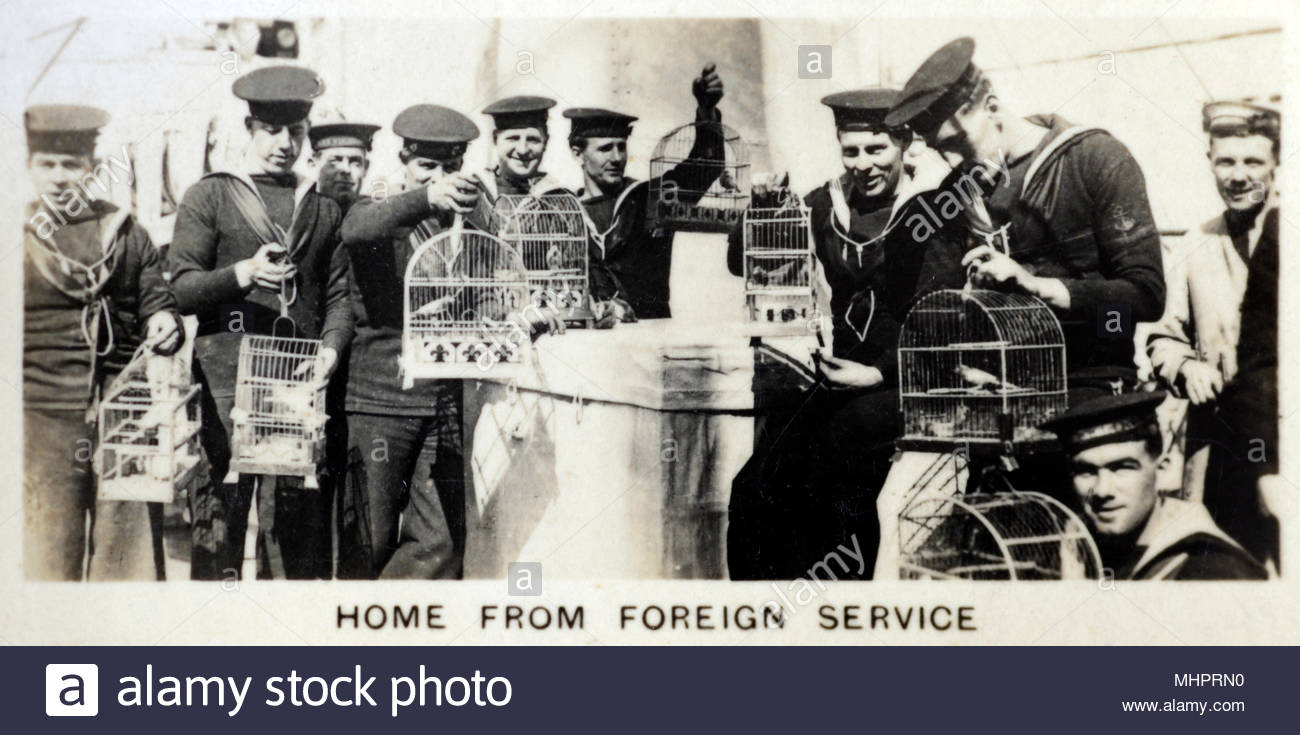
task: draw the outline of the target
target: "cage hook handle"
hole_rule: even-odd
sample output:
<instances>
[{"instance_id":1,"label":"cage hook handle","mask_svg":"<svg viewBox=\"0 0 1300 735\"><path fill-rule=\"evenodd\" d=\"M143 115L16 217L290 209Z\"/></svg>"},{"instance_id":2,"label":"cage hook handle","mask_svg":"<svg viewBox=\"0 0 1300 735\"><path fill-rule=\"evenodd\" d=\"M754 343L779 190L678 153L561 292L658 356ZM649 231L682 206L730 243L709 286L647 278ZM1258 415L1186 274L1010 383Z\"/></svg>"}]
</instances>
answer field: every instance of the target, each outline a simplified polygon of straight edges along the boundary
<instances>
[{"instance_id":1,"label":"cage hook handle","mask_svg":"<svg viewBox=\"0 0 1300 735\"><path fill-rule=\"evenodd\" d=\"M277 337L295 338L297 336L296 323L293 318L286 314L282 314L274 319L270 336ZM288 324L288 334L282 334L280 330L282 324Z\"/></svg>"}]
</instances>

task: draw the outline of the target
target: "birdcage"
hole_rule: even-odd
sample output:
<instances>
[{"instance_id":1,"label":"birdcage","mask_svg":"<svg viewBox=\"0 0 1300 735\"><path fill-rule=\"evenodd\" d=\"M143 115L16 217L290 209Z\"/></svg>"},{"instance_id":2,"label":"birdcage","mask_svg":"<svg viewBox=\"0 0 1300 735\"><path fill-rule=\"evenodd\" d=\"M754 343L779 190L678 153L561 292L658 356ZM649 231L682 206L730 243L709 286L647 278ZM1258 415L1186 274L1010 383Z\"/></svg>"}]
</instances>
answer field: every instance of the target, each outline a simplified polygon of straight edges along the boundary
<instances>
[{"instance_id":1,"label":"birdcage","mask_svg":"<svg viewBox=\"0 0 1300 735\"><path fill-rule=\"evenodd\" d=\"M401 362L405 387L410 387L415 379L468 378L510 374L524 365L530 336L510 319L529 307L529 288L523 260L515 250L497 238L482 232L455 227L423 243L410 258L405 275L404 329Z\"/></svg>"},{"instance_id":2,"label":"birdcage","mask_svg":"<svg viewBox=\"0 0 1300 735\"><path fill-rule=\"evenodd\" d=\"M1081 519L1061 502L1039 492L1007 492L921 496L899 515L900 574L903 579L1037 580L1099 579L1102 567L1098 548Z\"/></svg>"},{"instance_id":3,"label":"birdcage","mask_svg":"<svg viewBox=\"0 0 1300 735\"><path fill-rule=\"evenodd\" d=\"M316 469L324 453L326 375L320 340L262 335L245 335L239 348L235 401L231 414L232 427L230 472L225 479L226 484L235 482L240 474L294 476L303 478L305 488L317 488Z\"/></svg>"},{"instance_id":4,"label":"birdcage","mask_svg":"<svg viewBox=\"0 0 1300 735\"><path fill-rule=\"evenodd\" d=\"M147 346L142 346L105 391L98 408L98 441L94 464L98 479L97 497L101 500L171 502L177 492L198 474L202 457L199 436L201 416L199 386L192 381L188 355L182 352L170 357L158 356Z\"/></svg>"},{"instance_id":5,"label":"birdcage","mask_svg":"<svg viewBox=\"0 0 1300 735\"><path fill-rule=\"evenodd\" d=\"M744 142L734 130L718 122L701 121L679 127L661 139L654 150L650 163L649 218L654 227L700 232L731 232L740 221L750 199L750 167L748 150Z\"/></svg>"},{"instance_id":6,"label":"birdcage","mask_svg":"<svg viewBox=\"0 0 1300 735\"><path fill-rule=\"evenodd\" d=\"M750 208L745 211L743 224L744 277L748 321L764 334L784 333L805 335L817 322L816 293L814 289L814 260L809 209L792 196L782 206L770 208Z\"/></svg>"},{"instance_id":7,"label":"birdcage","mask_svg":"<svg viewBox=\"0 0 1300 735\"><path fill-rule=\"evenodd\" d=\"M911 309L902 327L899 344L900 402L904 428L899 448L945 451L961 444L971 450L990 448L1009 457L1050 445L1055 438L1038 427L1046 420L1066 411L1065 358L1064 338L1057 318L1045 304L1032 296L981 290L942 290L926 295Z\"/></svg>"},{"instance_id":8,"label":"birdcage","mask_svg":"<svg viewBox=\"0 0 1300 735\"><path fill-rule=\"evenodd\" d=\"M589 324L593 318L588 299L588 232L582 204L575 196L564 192L552 192L540 195L502 195L497 199L494 209L494 230L502 240L520 254L525 268L533 305L554 308L568 324Z\"/></svg>"}]
</instances>

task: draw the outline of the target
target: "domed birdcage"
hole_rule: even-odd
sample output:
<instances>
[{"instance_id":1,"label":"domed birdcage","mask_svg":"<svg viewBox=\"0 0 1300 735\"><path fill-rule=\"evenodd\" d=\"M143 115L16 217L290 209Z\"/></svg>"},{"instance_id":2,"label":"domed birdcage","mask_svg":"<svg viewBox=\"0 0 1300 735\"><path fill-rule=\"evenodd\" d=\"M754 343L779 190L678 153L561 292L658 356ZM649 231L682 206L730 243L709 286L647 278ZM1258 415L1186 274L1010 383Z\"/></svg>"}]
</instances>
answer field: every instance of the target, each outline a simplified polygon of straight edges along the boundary
<instances>
[{"instance_id":1,"label":"domed birdcage","mask_svg":"<svg viewBox=\"0 0 1300 735\"><path fill-rule=\"evenodd\" d=\"M1062 503L1041 493L1014 491L965 495L927 495L918 498L899 515L900 574L903 579L1038 580L1098 579L1103 568L1097 546L1080 518Z\"/></svg>"},{"instance_id":2,"label":"domed birdcage","mask_svg":"<svg viewBox=\"0 0 1300 735\"><path fill-rule=\"evenodd\" d=\"M738 133L719 122L701 121L679 127L661 139L654 150L650 163L649 219L655 227L700 232L729 232L737 225L750 201L750 166L748 150Z\"/></svg>"},{"instance_id":3,"label":"domed birdcage","mask_svg":"<svg viewBox=\"0 0 1300 735\"><path fill-rule=\"evenodd\" d=\"M589 324L593 316L588 303L588 232L582 204L575 196L564 192L552 192L540 195L502 195L496 201L493 214L494 228L500 239L521 255L526 272L533 305L554 307L568 323Z\"/></svg>"},{"instance_id":4,"label":"domed birdcage","mask_svg":"<svg viewBox=\"0 0 1300 735\"><path fill-rule=\"evenodd\" d=\"M816 324L817 310L814 273L815 259L813 251L809 209L792 194L779 207L751 207L745 211L743 225L743 260L747 317L756 330L766 334L781 332L792 334L809 334Z\"/></svg>"},{"instance_id":5,"label":"domed birdcage","mask_svg":"<svg viewBox=\"0 0 1300 735\"><path fill-rule=\"evenodd\" d=\"M926 295L913 306L902 326L899 344L900 404L904 430L898 446L904 449L949 450L962 445L974 450L988 448L1009 457L1020 451L1031 451L1054 441L1051 434L1039 428L1044 421L1066 411L1065 350L1063 334L1057 318L1043 302L1032 296L981 290L943 290Z\"/></svg>"},{"instance_id":6,"label":"domed birdcage","mask_svg":"<svg viewBox=\"0 0 1300 735\"><path fill-rule=\"evenodd\" d=\"M151 348L142 345L127 365L106 389L98 409L98 444L95 455L99 500L172 502L177 491L198 474L201 456L199 437L201 413L199 387L192 379L188 354L183 350L169 357L153 354Z\"/></svg>"},{"instance_id":7,"label":"domed birdcage","mask_svg":"<svg viewBox=\"0 0 1300 735\"><path fill-rule=\"evenodd\" d=\"M225 483L234 483L240 474L301 477L306 488L317 489L316 469L324 454L324 429L328 417L325 409L326 375L320 340L268 335L245 335L239 348L235 400L232 411L231 462Z\"/></svg>"},{"instance_id":8,"label":"domed birdcage","mask_svg":"<svg viewBox=\"0 0 1300 735\"><path fill-rule=\"evenodd\" d=\"M513 248L490 234L456 227L426 241L412 255L405 274L405 297L401 365L404 383L409 388L416 379L469 378L507 373L523 364L530 336L510 319L530 305L528 278L522 258Z\"/></svg>"}]
</instances>

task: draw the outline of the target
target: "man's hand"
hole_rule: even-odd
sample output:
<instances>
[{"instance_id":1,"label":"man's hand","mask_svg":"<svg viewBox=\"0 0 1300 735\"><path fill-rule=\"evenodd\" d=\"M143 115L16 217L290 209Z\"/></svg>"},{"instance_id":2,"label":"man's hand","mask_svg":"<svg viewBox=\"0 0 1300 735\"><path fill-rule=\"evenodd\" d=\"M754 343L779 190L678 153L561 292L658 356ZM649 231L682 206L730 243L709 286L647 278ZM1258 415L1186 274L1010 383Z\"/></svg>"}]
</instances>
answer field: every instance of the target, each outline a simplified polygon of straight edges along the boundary
<instances>
[{"instance_id":1,"label":"man's hand","mask_svg":"<svg viewBox=\"0 0 1300 735\"><path fill-rule=\"evenodd\" d=\"M182 343L182 329L179 317L170 312L157 312L150 316L146 324L146 334L145 341L154 353L164 356L169 356L175 353Z\"/></svg>"},{"instance_id":2,"label":"man's hand","mask_svg":"<svg viewBox=\"0 0 1300 735\"><path fill-rule=\"evenodd\" d=\"M555 309L549 306L543 307L532 305L509 315L508 320L514 323L529 334L530 338L534 339L543 334L564 334L566 330L563 320Z\"/></svg>"},{"instance_id":3,"label":"man's hand","mask_svg":"<svg viewBox=\"0 0 1300 735\"><path fill-rule=\"evenodd\" d=\"M478 201L480 190L470 175L459 172L455 172L427 185L426 192L430 206L442 212L465 214L473 210Z\"/></svg>"},{"instance_id":4,"label":"man's hand","mask_svg":"<svg viewBox=\"0 0 1300 735\"><path fill-rule=\"evenodd\" d=\"M723 96L723 83L720 77L716 72L716 64L710 61L703 69L700 76L694 79L692 85L692 92L700 109L710 110L715 108Z\"/></svg>"},{"instance_id":5,"label":"man's hand","mask_svg":"<svg viewBox=\"0 0 1300 735\"><path fill-rule=\"evenodd\" d=\"M774 173L764 173L755 175L752 180L751 191L751 206L758 208L774 208L779 206L788 194L789 182L789 171Z\"/></svg>"},{"instance_id":6,"label":"man's hand","mask_svg":"<svg viewBox=\"0 0 1300 735\"><path fill-rule=\"evenodd\" d=\"M235 263L235 274L240 287L246 289L251 285L268 292L279 292L284 281L292 279L296 274L296 266L288 260L288 254L284 246L277 243L267 243L262 245L253 257Z\"/></svg>"},{"instance_id":7,"label":"man's hand","mask_svg":"<svg viewBox=\"0 0 1300 735\"><path fill-rule=\"evenodd\" d=\"M338 352L334 347L322 346L319 350L315 360L308 359L302 360L293 372L294 377L300 377L308 373L316 365L320 365L320 374L315 376L316 381L323 384L328 381L337 367L338 359Z\"/></svg>"},{"instance_id":8,"label":"man's hand","mask_svg":"<svg viewBox=\"0 0 1300 735\"><path fill-rule=\"evenodd\" d=\"M629 303L621 299L615 297L605 301L594 302L592 308L595 319L594 329L608 329L621 322L636 322L637 318L633 309Z\"/></svg>"},{"instance_id":9,"label":"man's hand","mask_svg":"<svg viewBox=\"0 0 1300 735\"><path fill-rule=\"evenodd\" d=\"M960 263L967 269L972 284L981 288L993 288L999 290L1023 290L1025 284L1034 278L1024 267L1009 256L987 245L981 245L967 252Z\"/></svg>"},{"instance_id":10,"label":"man's hand","mask_svg":"<svg viewBox=\"0 0 1300 735\"><path fill-rule=\"evenodd\" d=\"M1063 311L1070 307L1070 294L1064 283L1058 279L1035 276L1012 258L988 245L981 245L967 252L961 262L966 269L972 286L1002 291L1027 293L1041 299L1050 306Z\"/></svg>"},{"instance_id":11,"label":"man's hand","mask_svg":"<svg viewBox=\"0 0 1300 735\"><path fill-rule=\"evenodd\" d=\"M1187 359L1180 368L1179 373L1185 395L1193 405L1201 405L1214 400L1222 391L1224 382L1221 373L1216 368L1205 362L1193 359Z\"/></svg>"},{"instance_id":12,"label":"man's hand","mask_svg":"<svg viewBox=\"0 0 1300 735\"><path fill-rule=\"evenodd\" d=\"M337 367L339 357L336 349L328 346L322 346L318 352L318 356L322 363L323 376L321 376L323 380L328 380L332 375Z\"/></svg>"},{"instance_id":13,"label":"man's hand","mask_svg":"<svg viewBox=\"0 0 1300 735\"><path fill-rule=\"evenodd\" d=\"M838 358L822 352L819 361L822 372L833 386L848 388L868 388L877 386L883 382L883 376L879 369L849 360Z\"/></svg>"}]
</instances>

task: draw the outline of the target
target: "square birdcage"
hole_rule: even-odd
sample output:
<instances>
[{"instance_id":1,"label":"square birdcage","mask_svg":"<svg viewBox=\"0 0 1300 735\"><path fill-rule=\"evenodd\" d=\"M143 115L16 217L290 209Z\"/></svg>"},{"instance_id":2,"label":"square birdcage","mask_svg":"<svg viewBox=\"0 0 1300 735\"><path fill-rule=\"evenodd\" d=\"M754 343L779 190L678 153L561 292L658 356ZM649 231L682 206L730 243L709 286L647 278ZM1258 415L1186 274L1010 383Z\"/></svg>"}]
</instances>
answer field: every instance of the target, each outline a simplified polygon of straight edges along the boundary
<instances>
[{"instance_id":1,"label":"square birdcage","mask_svg":"<svg viewBox=\"0 0 1300 735\"><path fill-rule=\"evenodd\" d=\"M739 222L750 201L750 165L747 147L737 132L719 122L703 121L680 126L661 139L654 150L650 162L648 218L654 227L696 232L731 232Z\"/></svg>"},{"instance_id":2,"label":"square birdcage","mask_svg":"<svg viewBox=\"0 0 1300 735\"><path fill-rule=\"evenodd\" d=\"M316 469L324 454L325 425L328 418L325 407L326 378L320 340L261 335L246 335L240 344L234 407L231 412L232 429L230 471L224 482L233 483L240 474L293 476L302 477L306 488L317 488Z\"/></svg>"},{"instance_id":3,"label":"square birdcage","mask_svg":"<svg viewBox=\"0 0 1300 735\"><path fill-rule=\"evenodd\" d=\"M512 319L530 305L529 285L525 266L518 252L497 237L478 231L455 228L425 241L412 255L406 270L401 364L404 386L410 387L416 379L468 378L507 375L523 367L530 343L528 334Z\"/></svg>"},{"instance_id":4,"label":"square birdcage","mask_svg":"<svg viewBox=\"0 0 1300 735\"><path fill-rule=\"evenodd\" d=\"M177 492L199 473L202 459L200 444L201 415L199 386L193 382L188 359L181 355L166 357L154 354L149 347L141 347L122 371L105 390L98 409L98 441L94 463L98 479L97 496L99 500L162 502L172 502Z\"/></svg>"},{"instance_id":5,"label":"square birdcage","mask_svg":"<svg viewBox=\"0 0 1300 735\"><path fill-rule=\"evenodd\" d=\"M990 449L1007 457L1053 444L1054 436L1040 428L1043 422L1067 410L1065 341L1057 318L1043 302L1032 296L983 290L940 290L922 297L907 314L899 339L900 406L903 420L902 448L944 450L963 445L971 449Z\"/></svg>"},{"instance_id":6,"label":"square birdcage","mask_svg":"<svg viewBox=\"0 0 1300 735\"><path fill-rule=\"evenodd\" d=\"M532 302L536 306L554 308L568 324L588 324L594 319L589 303L589 266L588 233L585 214L581 202L574 196L565 192L551 192L540 195L502 195L496 201L493 214L495 233L519 254L524 264Z\"/></svg>"},{"instance_id":7,"label":"square birdcage","mask_svg":"<svg viewBox=\"0 0 1300 735\"><path fill-rule=\"evenodd\" d=\"M764 208L751 207L745 211L743 226L743 273L745 288L747 317L755 332L767 335L788 334L793 335L810 333L818 317L814 275L815 261L809 209L793 198L781 206Z\"/></svg>"},{"instance_id":8,"label":"square birdcage","mask_svg":"<svg viewBox=\"0 0 1300 735\"><path fill-rule=\"evenodd\" d=\"M900 575L902 579L1035 580L1072 580L1101 578L1102 564L1097 546L1082 520L1061 502L1039 492L1006 492L920 496L899 514Z\"/></svg>"}]
</instances>

